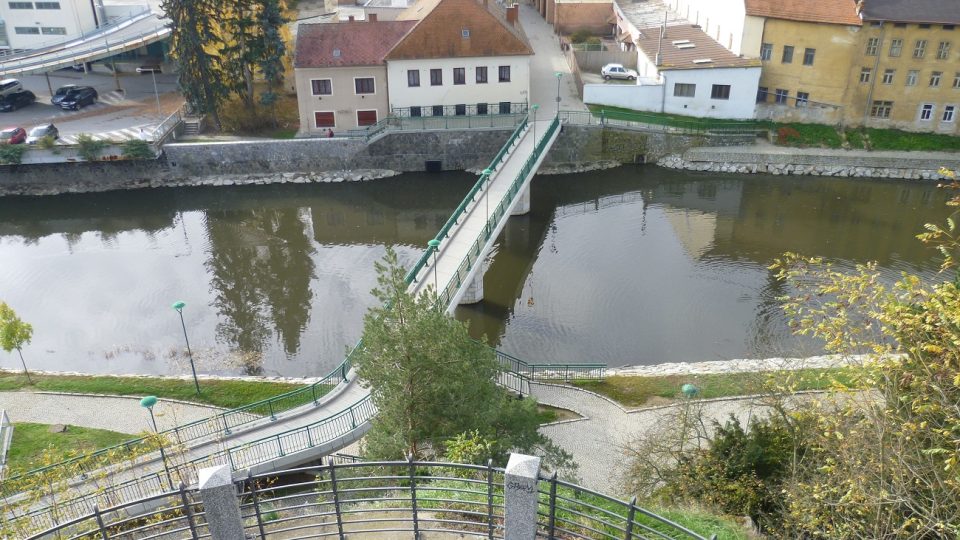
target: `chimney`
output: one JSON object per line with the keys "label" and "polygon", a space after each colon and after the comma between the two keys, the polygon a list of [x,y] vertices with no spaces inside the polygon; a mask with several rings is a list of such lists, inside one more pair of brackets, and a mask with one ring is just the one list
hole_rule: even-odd
{"label": "chimney", "polygon": [[512,23],[510,24],[516,25],[518,20],[518,4],[514,4],[506,8],[506,18],[507,22]]}
{"label": "chimney", "polygon": [[377,22],[377,14],[373,13],[370,13],[366,15],[369,22]]}
{"label": "chimney", "polygon": [[354,16],[353,15],[349,15],[351,16],[348,16],[348,22],[354,22],[355,20]]}

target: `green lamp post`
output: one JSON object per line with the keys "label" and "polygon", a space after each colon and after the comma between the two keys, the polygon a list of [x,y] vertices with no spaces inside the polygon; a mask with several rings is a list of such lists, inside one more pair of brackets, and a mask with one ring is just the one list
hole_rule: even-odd
{"label": "green lamp post", "polygon": [[487,221],[489,221],[489,199],[488,194],[491,181],[491,177],[494,171],[489,168],[485,168],[481,174],[486,178],[485,185],[485,204]]}
{"label": "green lamp post", "polygon": [[534,147],[536,148],[537,143],[536,130],[536,115],[539,108],[538,104],[531,105],[531,110],[533,114],[533,137]]}
{"label": "green lamp post", "polygon": [[434,266],[435,290],[439,296],[438,280],[437,273],[438,249],[439,251],[440,241],[436,239],[433,239],[427,242],[429,247],[434,253]]}
{"label": "green lamp post", "polygon": [[180,317],[181,323],[186,344],[193,378],[195,385],[196,393],[200,395],[200,388],[195,368],[194,359],[193,359],[188,337],[183,316],[183,308],[187,305],[182,301],[177,301],[172,306],[178,313]]}
{"label": "green lamp post", "polygon": [[153,408],[159,400],[154,396],[146,396],[140,400],[140,405],[149,411],[152,426],[155,434],[157,434],[159,439],[159,448],[163,465],[168,482],[169,489],[173,489],[172,477],[168,465],[163,444],[163,438],[159,436],[159,432],[153,411]]}
{"label": "green lamp post", "polygon": [[559,115],[561,98],[560,94],[562,73],[556,71],[555,76],[557,80],[557,94],[556,99],[557,111],[557,115]]}

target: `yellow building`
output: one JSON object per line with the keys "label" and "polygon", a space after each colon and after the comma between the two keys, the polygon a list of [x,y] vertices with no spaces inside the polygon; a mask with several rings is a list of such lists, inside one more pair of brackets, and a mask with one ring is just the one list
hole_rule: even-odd
{"label": "yellow building", "polygon": [[756,118],[765,119],[835,124],[846,116],[844,109],[850,84],[847,77],[853,66],[862,28],[854,0],[744,0],[746,16],[746,27],[763,27],[758,54],[762,61],[762,70],[757,96]]}
{"label": "yellow building", "polygon": [[846,104],[846,121],[854,125],[956,134],[958,110],[960,106],[960,30],[955,28],[960,22],[960,2],[953,0],[866,0],[860,3],[860,15],[863,21],[862,32],[848,79],[850,86]]}

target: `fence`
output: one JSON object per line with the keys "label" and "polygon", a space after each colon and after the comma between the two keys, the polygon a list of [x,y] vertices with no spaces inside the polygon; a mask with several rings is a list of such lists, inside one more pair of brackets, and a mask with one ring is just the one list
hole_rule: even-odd
{"label": "fence", "polygon": [[7,462],[7,457],[10,447],[14,428],[7,415],[5,410],[0,410],[0,480],[3,480],[5,473]]}
{"label": "fence", "polygon": [[694,135],[743,136],[755,136],[766,129],[761,122],[686,119],[669,115],[602,109],[598,111],[560,111],[560,118],[564,124],[583,125],[594,125],[598,126]]}
{"label": "fence", "polygon": [[211,537],[226,524],[232,524],[248,538],[269,539],[374,537],[453,538],[473,537],[495,539],[507,537],[518,538],[514,517],[528,505],[536,509],[535,523],[521,523],[529,534],[528,538],[602,540],[706,540],[706,536],[636,505],[636,501],[623,501],[534,471],[529,474],[529,489],[517,489],[510,484],[517,478],[515,470],[479,465],[409,461],[377,462],[331,462],[327,465],[295,469],[246,478],[235,484],[210,485],[199,490],[183,488],[104,509],[96,509],[74,520],[26,537],[30,540],[54,538],[98,538],[116,540],[155,538],[171,540]]}
{"label": "fence", "polygon": [[98,34],[102,34],[111,33],[119,28],[127,26],[131,23],[149,16],[151,12],[149,6],[136,6],[141,9],[131,13],[125,17],[115,19],[107,23],[100,25],[93,33],[88,33],[84,36],[80,38],[72,38],[68,40],[52,40],[47,42],[43,42],[34,47],[27,49],[18,50],[8,54],[4,54],[0,50],[0,56],[5,62],[9,59],[16,59],[20,57],[32,56],[46,52],[60,50],[80,43]]}

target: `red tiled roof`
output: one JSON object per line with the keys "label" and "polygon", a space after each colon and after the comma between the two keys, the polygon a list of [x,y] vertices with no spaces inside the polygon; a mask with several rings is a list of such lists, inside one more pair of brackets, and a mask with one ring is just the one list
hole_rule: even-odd
{"label": "red tiled roof", "polygon": [[382,65],[387,54],[417,22],[413,21],[354,21],[349,22],[310,24],[302,24],[298,26],[294,64],[294,68],[309,68]]}
{"label": "red tiled roof", "polygon": [[856,9],[856,0],[745,0],[746,15],[809,22],[828,23],[859,26],[863,25]]}

